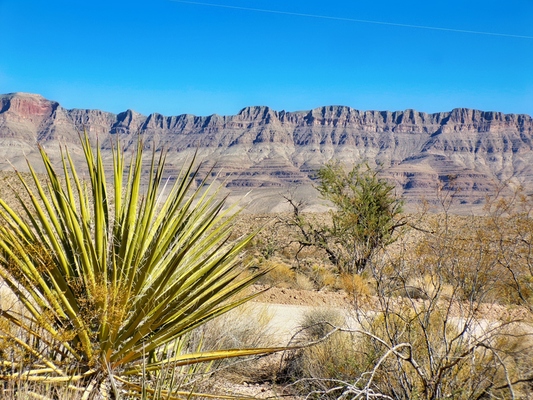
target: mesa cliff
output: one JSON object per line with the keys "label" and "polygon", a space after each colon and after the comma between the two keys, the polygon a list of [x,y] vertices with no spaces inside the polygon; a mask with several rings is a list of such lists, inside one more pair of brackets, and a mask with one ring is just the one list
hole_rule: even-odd
{"label": "mesa cliff", "polygon": [[143,115],[131,110],[116,114],[97,110],[65,109],[58,103],[33,94],[15,93],[0,96],[0,169],[25,168],[26,160],[38,164],[37,142],[57,157],[60,143],[68,147],[76,158],[81,159],[76,131],[85,129],[109,157],[111,146],[119,139],[126,148],[135,144],[140,134],[147,148],[158,150],[167,149],[170,166],[167,174],[172,175],[195,152],[209,166],[215,163],[219,178],[231,196],[237,197],[251,188],[250,207],[255,211],[277,211],[283,209],[283,193],[293,192],[294,196],[304,196],[311,209],[319,208],[320,201],[311,187],[316,168],[333,159],[349,164],[365,161],[372,165],[380,164],[384,175],[395,183],[398,191],[412,207],[423,199],[436,203],[439,188],[456,190],[457,202],[465,212],[482,204],[487,194],[503,183],[523,187],[527,193],[533,192],[533,120],[531,116],[465,109],[429,114],[413,110],[397,111],[361,111],[342,106],[331,106],[296,112],[276,111],[266,107],[248,107],[231,116],[212,115],[203,117],[190,115],[166,116],[159,114]]}

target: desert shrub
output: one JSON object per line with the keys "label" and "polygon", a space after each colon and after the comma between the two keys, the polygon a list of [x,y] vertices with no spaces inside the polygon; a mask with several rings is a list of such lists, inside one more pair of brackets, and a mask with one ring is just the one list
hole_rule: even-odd
{"label": "desert shrub", "polygon": [[521,354],[531,354],[531,347],[525,345],[527,328],[522,315],[514,314],[501,306],[500,290],[507,280],[494,234],[486,225],[487,218],[453,217],[445,213],[431,218],[427,228],[414,244],[390,258],[382,265],[374,265],[372,271],[375,277],[378,304],[374,310],[377,314],[358,314],[358,321],[367,334],[362,334],[357,342],[365,350],[375,354],[380,361],[372,371],[372,387],[375,392],[397,399],[432,399],[443,398],[464,399],[497,397],[506,398],[529,395],[521,380],[529,376],[520,365]]}
{"label": "desert shrub", "polygon": [[[478,398],[486,393],[490,393],[496,382],[505,383],[504,371],[510,367],[509,358],[503,354],[510,348],[502,347],[503,343],[495,343],[505,336],[495,334],[487,339],[484,332],[477,337],[471,332],[462,332],[461,322],[451,319],[445,310],[432,310],[432,313],[401,304],[395,312],[389,311],[376,317],[368,326],[368,331],[382,340],[377,341],[372,336],[362,335],[359,343],[362,349],[374,354],[384,354],[386,350],[402,344],[407,345],[401,357],[391,356],[385,359],[373,377],[373,386],[377,392],[399,399],[425,398],[423,399],[441,398],[466,399]],[[475,345],[479,338],[485,345]],[[419,318],[425,319],[423,323]]]}
{"label": "desert shrub", "polygon": [[339,162],[330,162],[317,171],[318,182],[316,187],[323,198],[331,203],[335,208],[330,213],[330,223],[324,223],[301,213],[302,202],[286,197],[293,210],[293,215],[285,221],[287,225],[295,228],[299,236],[297,241],[300,246],[298,252],[307,247],[315,247],[324,251],[332,264],[336,267],[339,274],[347,274],[361,273],[369,264],[376,253],[395,240],[394,234],[407,223],[401,215],[403,202],[394,192],[394,186],[378,176],[378,171],[372,169],[366,164],[357,164],[347,172]]}
{"label": "desert shrub", "polygon": [[512,197],[503,197],[501,192],[497,192],[493,197],[488,199],[486,207],[487,216],[484,220],[484,230],[490,234],[492,245],[492,253],[497,255],[499,269],[498,290],[499,297],[510,303],[523,305],[533,310],[533,198],[518,189]]}
{"label": "desert shrub", "polygon": [[174,389],[176,372],[188,374],[189,365],[231,357],[267,353],[276,349],[253,349],[184,352],[187,335],[210,320],[247,301],[250,296],[234,297],[266,272],[245,273],[238,256],[254,236],[249,236],[233,241],[229,240],[233,219],[213,191],[204,191],[205,180],[195,189],[198,169],[187,165],[166,192],[163,177],[166,152],[153,153],[145,190],[140,183],[145,169],[141,140],[126,172],[124,152],[119,148],[114,150],[112,183],[108,186],[101,153],[92,149],[86,134],[81,139],[86,162],[88,182],[82,182],[68,152],[63,153],[61,169],[55,169],[44,149],[40,148],[47,175],[43,182],[29,164],[31,185],[20,175],[25,192],[16,194],[23,212],[18,213],[4,201],[0,199],[0,277],[23,306],[23,312],[17,312],[14,308],[0,309],[0,339],[13,355],[10,361],[3,360],[0,366],[0,379],[7,381],[25,380],[80,388],[84,398],[105,397],[170,395],[169,390]]}
{"label": "desert shrub", "polygon": [[[527,308],[507,307],[502,295],[506,289],[512,294],[513,272],[516,277],[514,292],[526,306],[528,297],[518,295],[519,284],[529,277],[529,253],[525,250],[529,244],[529,218],[521,222],[511,213],[495,218],[453,217],[446,213],[430,218],[424,229],[417,232],[416,240],[408,246],[398,248],[396,254],[386,254],[370,268],[375,299],[370,310],[357,309],[352,314],[357,323],[354,329],[334,332],[327,341],[296,353],[292,360],[296,386],[312,398],[354,398],[435,399],[530,398],[531,366],[532,349],[530,315]],[[322,314],[319,319],[330,322],[329,326],[343,324]],[[309,336],[315,338],[326,333],[320,329]]]}
{"label": "desert shrub", "polygon": [[[508,326],[497,321],[489,324],[482,320],[472,320],[453,317],[449,311],[449,304],[442,304],[438,307],[432,306],[430,302],[412,302],[407,299],[394,298],[382,312],[368,314],[364,317],[359,317],[359,327],[342,331],[336,331],[326,340],[315,345],[292,353],[286,365],[286,372],[293,382],[290,386],[310,398],[328,399],[370,397],[401,399],[472,399],[489,397],[502,398],[512,398],[529,395],[527,384],[530,368],[523,363],[531,356],[531,342],[523,340],[529,336],[515,324]],[[305,341],[324,337],[336,326],[345,326],[343,319],[329,313],[320,312],[306,318],[307,332],[303,337]],[[527,377],[521,382],[521,376]]]}

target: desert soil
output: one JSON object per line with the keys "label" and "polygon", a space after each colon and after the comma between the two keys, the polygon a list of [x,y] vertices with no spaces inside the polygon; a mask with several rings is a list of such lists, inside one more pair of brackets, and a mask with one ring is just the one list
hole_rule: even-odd
{"label": "desert soil", "polygon": [[350,300],[346,294],[342,292],[321,291],[317,291],[290,289],[274,287],[269,288],[269,287],[262,285],[255,285],[252,289],[254,293],[265,291],[253,302],[268,304],[276,304],[313,307],[321,307],[325,306],[330,307],[343,307],[349,305]]}

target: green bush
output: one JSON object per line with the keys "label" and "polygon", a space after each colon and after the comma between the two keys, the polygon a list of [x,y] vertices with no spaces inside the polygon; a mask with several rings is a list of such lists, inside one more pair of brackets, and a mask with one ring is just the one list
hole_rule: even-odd
{"label": "green bush", "polygon": [[407,223],[402,216],[403,201],[394,192],[394,186],[378,176],[378,171],[372,169],[366,164],[357,164],[347,172],[341,164],[332,162],[319,169],[317,174],[318,182],[316,187],[323,198],[331,203],[334,208],[330,213],[331,221],[325,223],[302,213],[300,208],[305,203],[296,201],[289,197],[285,198],[293,208],[293,215],[284,222],[297,230],[298,236],[297,242],[299,246],[296,255],[296,259],[303,248],[313,247],[321,249],[336,268],[339,275],[359,273],[363,272],[378,252],[395,240],[395,233]]}

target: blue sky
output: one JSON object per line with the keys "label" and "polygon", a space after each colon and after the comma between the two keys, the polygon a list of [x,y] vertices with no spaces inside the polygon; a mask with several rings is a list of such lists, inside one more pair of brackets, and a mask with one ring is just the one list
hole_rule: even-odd
{"label": "blue sky", "polygon": [[[96,108],[117,113],[130,108],[147,115],[155,111],[165,115],[194,114],[234,114],[247,105],[266,105],[278,110],[297,111],[327,105],[344,105],[363,110],[402,110],[410,108],[428,112],[446,111],[459,107],[533,115],[533,0],[378,1],[303,0],[281,1],[251,0],[206,0],[200,3],[165,0],[134,1],[0,0],[0,93],[20,91],[38,93],[69,108]],[[413,26],[442,28],[446,30],[419,28]],[[465,30],[491,34],[460,32]]]}

